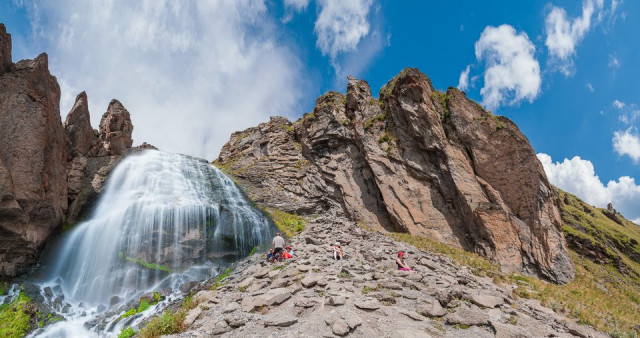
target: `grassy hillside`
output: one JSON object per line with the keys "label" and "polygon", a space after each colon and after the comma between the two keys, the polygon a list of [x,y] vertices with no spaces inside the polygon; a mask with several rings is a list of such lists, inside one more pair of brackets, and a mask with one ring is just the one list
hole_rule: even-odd
{"label": "grassy hillside", "polygon": [[569,246],[572,259],[576,269],[576,277],[572,282],[565,285],[551,284],[535,278],[516,274],[508,275],[499,272],[499,268],[490,262],[475,254],[455,249],[429,239],[403,234],[393,234],[392,237],[430,251],[438,252],[451,258],[460,264],[470,266],[476,274],[493,276],[496,283],[514,283],[518,285],[514,292],[515,296],[519,297],[539,299],[545,305],[571,318],[576,318],[582,323],[592,325],[598,330],[609,334],[614,337],[637,337],[640,333],[640,244],[640,227],[625,219],[620,214],[607,216],[608,211],[590,206],[575,196],[558,190],[562,203],[563,230]]}

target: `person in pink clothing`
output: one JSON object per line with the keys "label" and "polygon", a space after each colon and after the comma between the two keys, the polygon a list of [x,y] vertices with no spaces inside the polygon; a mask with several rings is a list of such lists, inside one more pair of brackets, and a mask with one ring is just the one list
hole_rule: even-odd
{"label": "person in pink clothing", "polygon": [[415,271],[409,267],[404,261],[404,256],[405,256],[404,252],[400,251],[398,253],[398,258],[396,259],[396,263],[398,267],[398,270],[405,271]]}

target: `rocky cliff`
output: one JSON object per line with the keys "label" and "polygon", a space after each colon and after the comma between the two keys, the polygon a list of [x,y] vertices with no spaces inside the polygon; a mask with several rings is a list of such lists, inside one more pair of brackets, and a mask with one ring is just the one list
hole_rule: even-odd
{"label": "rocky cliff", "polygon": [[23,60],[14,64],[11,57],[11,38],[4,25],[0,23],[0,278],[15,276],[35,263],[39,251],[47,240],[64,222],[74,223],[90,209],[91,202],[102,188],[108,173],[122,157],[131,151],[133,127],[128,113],[118,101],[113,100],[102,118],[99,131],[91,129],[86,93],[80,93],[63,126],[59,110],[60,90],[56,78],[49,73],[47,55],[43,53],[32,60]]}
{"label": "rocky cliff", "polygon": [[314,111],[293,123],[282,117],[273,117],[270,122],[233,134],[216,161],[217,165],[236,178],[252,199],[264,207],[278,209],[302,215],[325,214],[341,217],[384,231],[405,232],[430,238],[483,255],[499,263],[504,270],[525,272],[559,283],[569,282],[575,274],[561,229],[559,201],[527,139],[509,119],[495,116],[467,98],[463,92],[450,87],[445,94],[435,90],[427,76],[414,69],[405,69],[381,89],[379,99],[374,99],[367,82],[350,77],[346,95],[331,91],[318,99]]}

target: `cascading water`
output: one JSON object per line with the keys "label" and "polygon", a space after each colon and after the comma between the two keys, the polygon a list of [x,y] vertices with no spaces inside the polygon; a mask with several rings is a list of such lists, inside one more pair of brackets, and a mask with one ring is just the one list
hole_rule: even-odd
{"label": "cascading water", "polygon": [[[254,247],[268,242],[274,231],[273,223],[247,201],[234,183],[209,163],[186,156],[153,151],[146,151],[124,159],[112,172],[91,219],[80,224],[47,253],[49,264],[45,258],[42,265],[49,266],[43,286],[52,286],[66,297],[66,302],[81,309],[65,317],[76,323],[74,330],[91,318],[87,316],[87,308],[93,306],[91,313],[97,313],[100,305],[104,309],[115,301],[123,303],[151,290],[176,290],[181,283],[210,277],[216,273],[221,265],[247,255]],[[64,336],[70,325],[69,322],[52,325],[43,332],[35,333],[51,336]]]}

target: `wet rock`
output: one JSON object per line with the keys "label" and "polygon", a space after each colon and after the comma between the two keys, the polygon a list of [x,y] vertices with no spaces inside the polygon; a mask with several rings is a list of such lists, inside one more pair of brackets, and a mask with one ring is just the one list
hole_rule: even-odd
{"label": "wet rock", "polygon": [[112,296],[110,299],[110,306],[113,306],[120,303],[123,300],[118,296]]}

